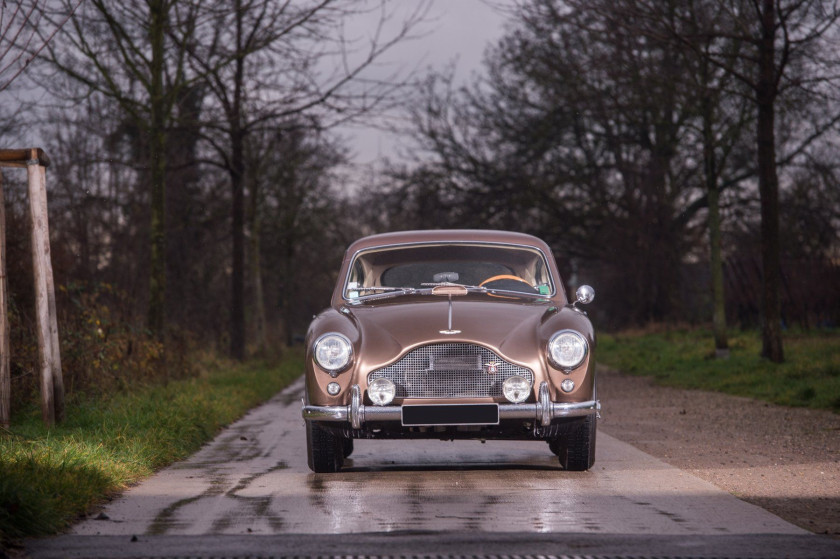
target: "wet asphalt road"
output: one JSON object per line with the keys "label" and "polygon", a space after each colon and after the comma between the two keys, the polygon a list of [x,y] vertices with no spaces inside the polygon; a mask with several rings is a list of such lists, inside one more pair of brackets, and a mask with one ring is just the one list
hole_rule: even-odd
{"label": "wet asphalt road", "polygon": [[69,535],[27,542],[26,553],[33,557],[98,557],[371,556],[453,556],[524,555],[628,557],[840,557],[840,541],[811,534],[603,433],[599,433],[596,465],[590,472],[564,472],[543,442],[356,441],[355,451],[342,473],[315,475],[307,469],[303,421],[300,417],[301,380],[266,404],[250,412],[190,459],[166,469],[109,504],[100,515],[77,524]]}

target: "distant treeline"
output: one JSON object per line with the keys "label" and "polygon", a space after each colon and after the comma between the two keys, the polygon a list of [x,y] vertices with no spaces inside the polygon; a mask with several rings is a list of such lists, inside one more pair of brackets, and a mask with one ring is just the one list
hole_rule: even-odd
{"label": "distant treeline", "polygon": [[430,75],[411,110],[415,161],[394,167],[378,187],[389,208],[379,228],[460,226],[516,229],[538,234],[553,246],[564,273],[572,284],[591,283],[599,294],[593,310],[601,325],[615,329],[655,322],[723,322],[753,327],[763,325],[765,356],[781,361],[780,333],[787,325],[838,325],[840,321],[840,173],[837,145],[840,117],[840,5],[835,1],[643,0],[528,0],[512,6],[506,35],[485,53],[484,74],[465,87],[454,85],[451,72]]}
{"label": "distant treeline", "polygon": [[[126,2],[74,2],[42,16],[55,23],[74,12],[22,76],[0,94],[11,100],[38,86],[38,105],[12,113],[13,102],[0,104],[3,147],[16,147],[28,114],[43,115],[52,237],[67,384],[119,378],[121,368],[179,374],[185,347],[213,346],[240,358],[299,342],[312,315],[326,305],[344,249],[352,239],[368,233],[417,228],[502,228],[533,233],[550,242],[570,288],[587,282],[598,290],[592,311],[601,327],[616,329],[656,322],[711,322],[718,300],[730,325],[763,326],[768,335],[785,326],[836,326],[840,320],[840,176],[836,157],[840,111],[840,32],[838,4],[827,0],[656,0],[525,0],[506,7],[509,23],[504,36],[486,51],[483,73],[466,86],[455,86],[450,72],[367,80],[365,71],[424,20],[427,6],[421,2],[392,36],[355,42],[342,34],[343,19],[372,6],[347,0],[320,2],[134,0]],[[34,377],[33,307],[23,180],[10,170],[5,173],[14,382]],[[349,189],[342,173],[351,147],[329,132],[338,123],[361,119],[402,104],[402,129],[414,160],[384,163],[368,184]],[[394,17],[386,1],[382,18]]]}

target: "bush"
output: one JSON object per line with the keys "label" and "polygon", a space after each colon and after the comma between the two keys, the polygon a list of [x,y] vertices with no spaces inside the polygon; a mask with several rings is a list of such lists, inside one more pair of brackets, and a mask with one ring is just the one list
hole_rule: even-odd
{"label": "bush", "polygon": [[[76,282],[58,287],[59,329],[62,369],[66,397],[69,401],[78,394],[95,395],[111,394],[131,384],[162,382],[194,375],[195,371],[186,357],[194,347],[190,334],[179,331],[170,332],[163,340],[155,339],[131,320],[129,298],[110,284]],[[32,404],[38,399],[39,387],[37,336],[33,319],[25,314],[13,302],[10,306],[11,339],[12,407],[14,413]]]}

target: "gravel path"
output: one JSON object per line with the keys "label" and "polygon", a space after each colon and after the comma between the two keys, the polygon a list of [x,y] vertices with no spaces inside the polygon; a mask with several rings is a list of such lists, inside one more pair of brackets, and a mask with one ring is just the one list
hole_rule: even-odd
{"label": "gravel path", "polygon": [[599,366],[598,389],[602,407],[599,429],[673,465],[704,479],[744,500],[762,507],[790,522],[813,532],[840,538],[840,415],[825,411],[783,407],[750,399],[697,390],[684,390],[658,386],[649,378],[632,376]]}

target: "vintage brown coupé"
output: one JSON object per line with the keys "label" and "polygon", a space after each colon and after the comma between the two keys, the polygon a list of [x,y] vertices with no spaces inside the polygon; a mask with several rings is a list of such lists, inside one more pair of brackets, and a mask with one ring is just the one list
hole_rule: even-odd
{"label": "vintage brown coup\u00e9", "polygon": [[362,238],[348,247],[329,308],[313,318],[306,340],[305,394],[302,413],[305,420],[309,467],[316,472],[337,472],[353,449],[353,438],[382,439],[408,438],[544,440],[566,470],[586,470],[594,464],[598,411],[593,354],[595,339],[592,324],[579,306],[594,299],[594,291],[586,285],[577,289],[577,301],[570,304],[549,246],[538,238],[520,233],[477,230],[441,230],[389,233]]}

